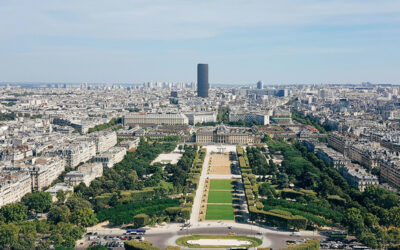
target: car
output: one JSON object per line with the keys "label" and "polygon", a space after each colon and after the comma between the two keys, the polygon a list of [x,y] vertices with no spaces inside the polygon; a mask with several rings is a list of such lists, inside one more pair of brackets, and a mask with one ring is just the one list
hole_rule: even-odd
{"label": "car", "polygon": [[228,229],[232,229],[232,226],[228,226]]}
{"label": "car", "polygon": [[257,232],[257,235],[262,235],[262,232]]}
{"label": "car", "polygon": [[121,237],[121,240],[127,240],[127,238],[125,237]]}

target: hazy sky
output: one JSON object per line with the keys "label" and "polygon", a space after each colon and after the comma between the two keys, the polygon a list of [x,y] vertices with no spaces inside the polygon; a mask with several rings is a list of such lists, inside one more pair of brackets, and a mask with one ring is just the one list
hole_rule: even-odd
{"label": "hazy sky", "polygon": [[196,63],[210,63],[210,81],[214,83],[249,83],[263,80],[265,84],[288,83],[358,83],[364,81],[383,83],[400,83],[400,0],[194,0],[0,0],[0,81],[89,82],[196,81]]}

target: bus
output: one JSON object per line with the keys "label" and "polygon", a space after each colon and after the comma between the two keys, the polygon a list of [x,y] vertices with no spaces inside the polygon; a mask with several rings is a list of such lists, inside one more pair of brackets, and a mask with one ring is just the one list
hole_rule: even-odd
{"label": "bus", "polygon": [[146,231],[145,229],[134,229],[128,228],[126,231],[127,234],[136,235],[143,235],[147,232]]}

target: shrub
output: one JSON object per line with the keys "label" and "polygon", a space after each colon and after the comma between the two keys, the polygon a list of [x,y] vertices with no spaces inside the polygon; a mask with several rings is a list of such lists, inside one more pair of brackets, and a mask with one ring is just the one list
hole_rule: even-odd
{"label": "shrub", "polygon": [[316,250],[320,249],[320,241],[318,240],[309,240],[303,243],[292,247],[286,248],[284,249],[287,250]]}
{"label": "shrub", "polygon": [[142,242],[134,240],[128,240],[130,241],[126,241],[124,244],[126,250],[159,250],[159,248],[154,247],[151,242],[147,241],[142,241]]}
{"label": "shrub", "polygon": [[148,224],[150,220],[149,216],[146,214],[139,214],[135,216],[134,215],[133,220],[135,227],[142,227]]}

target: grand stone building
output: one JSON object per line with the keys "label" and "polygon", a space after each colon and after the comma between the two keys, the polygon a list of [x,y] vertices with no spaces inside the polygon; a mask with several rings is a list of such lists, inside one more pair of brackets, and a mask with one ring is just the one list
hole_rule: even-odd
{"label": "grand stone building", "polygon": [[229,128],[222,124],[215,128],[205,127],[199,129],[196,133],[196,143],[201,144],[219,143],[226,144],[241,144],[256,143],[260,142],[262,136],[257,136],[252,133],[251,129],[245,128],[239,128],[235,127]]}

